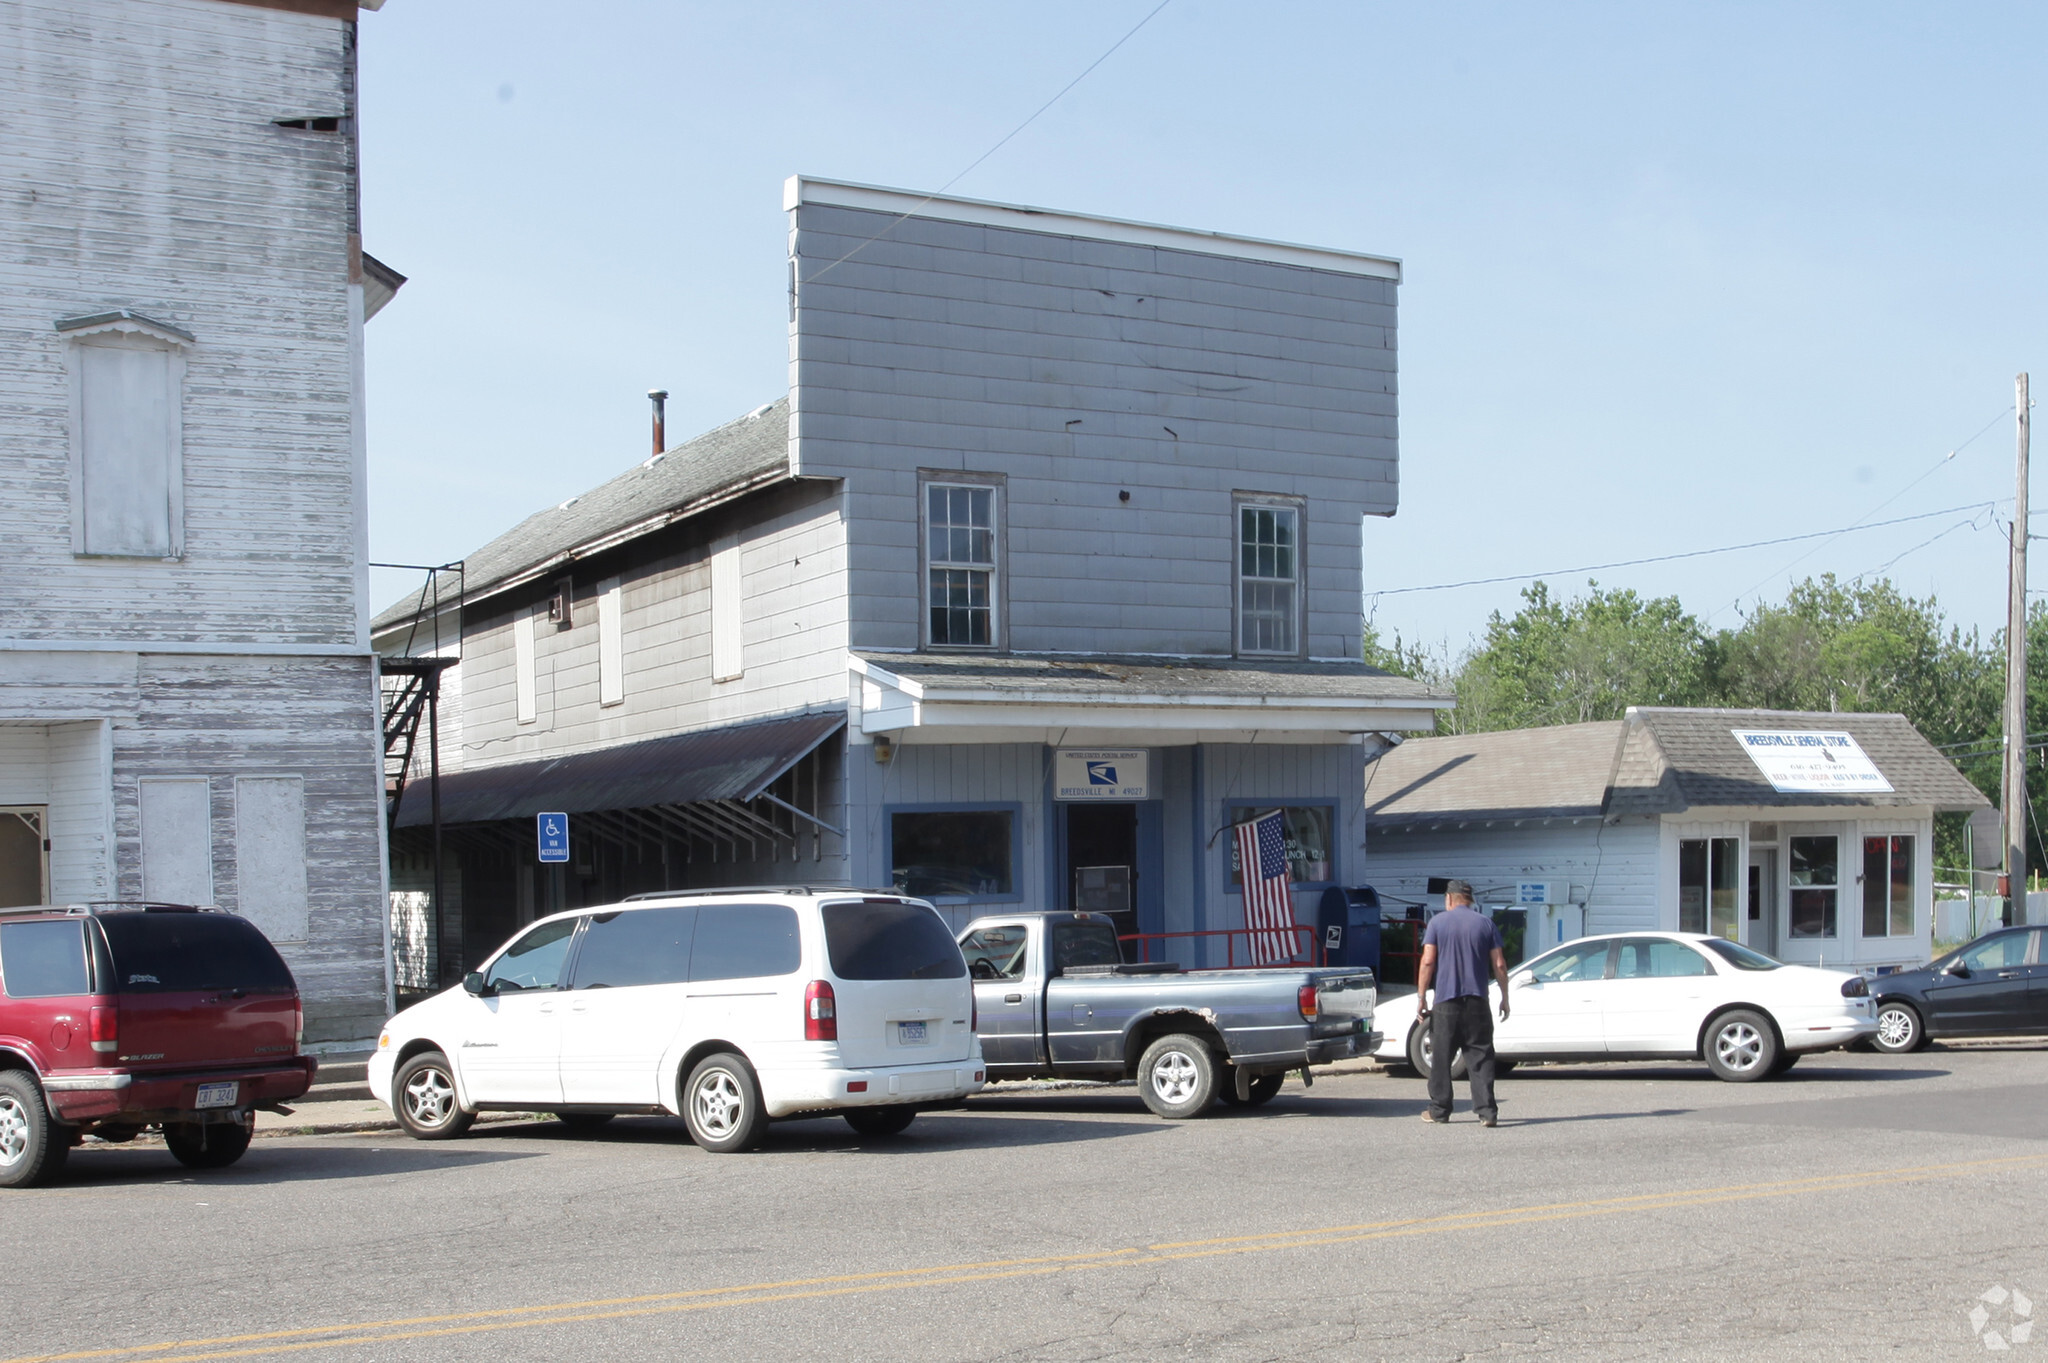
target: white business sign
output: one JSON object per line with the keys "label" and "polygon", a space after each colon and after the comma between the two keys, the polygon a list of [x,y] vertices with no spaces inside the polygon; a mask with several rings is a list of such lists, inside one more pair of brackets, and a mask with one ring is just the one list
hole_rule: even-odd
{"label": "white business sign", "polygon": [[1054,774],[1055,798],[1064,801],[1128,801],[1148,799],[1148,752],[1144,750],[1063,750],[1056,750]]}
{"label": "white business sign", "polygon": [[1845,732],[1811,731],[1763,731],[1731,730],[1732,734],[1774,789],[1783,793],[1890,793],[1894,789],[1852,736]]}

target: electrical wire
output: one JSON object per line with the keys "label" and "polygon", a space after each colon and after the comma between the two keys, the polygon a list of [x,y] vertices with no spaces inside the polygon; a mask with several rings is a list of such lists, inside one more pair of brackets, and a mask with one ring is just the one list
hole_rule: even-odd
{"label": "electrical wire", "polygon": [[939,197],[987,160],[1050,109],[1171,4],[1172,0],[1161,1],[1121,37],[1042,105],[959,172],[907,211],[896,217],[879,232],[864,240],[817,272],[806,277],[803,282],[814,282],[888,234],[903,222]]}

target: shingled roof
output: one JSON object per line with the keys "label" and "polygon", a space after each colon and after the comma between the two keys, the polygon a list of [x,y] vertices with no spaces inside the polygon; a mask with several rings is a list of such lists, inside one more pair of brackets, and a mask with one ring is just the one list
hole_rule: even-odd
{"label": "shingled roof", "polygon": [[[463,597],[470,601],[550,573],[563,564],[681,520],[737,496],[791,477],[788,456],[788,401],[786,396],[632,467],[587,492],[532,515],[463,559]],[[420,593],[411,593],[384,609],[372,623],[375,632],[432,612]],[[457,587],[455,574],[442,574],[440,596],[452,605]]]}
{"label": "shingled roof", "polygon": [[[1366,811],[1372,827],[1662,814],[1707,807],[1840,808],[1929,807],[1945,812],[1989,808],[1987,799],[1901,715],[1635,707],[1624,720],[1410,740],[1385,753],[1367,768]],[[1824,794],[1780,792],[1774,789],[1732,736],[1735,729],[1849,732],[1894,788],[1891,793]]]}

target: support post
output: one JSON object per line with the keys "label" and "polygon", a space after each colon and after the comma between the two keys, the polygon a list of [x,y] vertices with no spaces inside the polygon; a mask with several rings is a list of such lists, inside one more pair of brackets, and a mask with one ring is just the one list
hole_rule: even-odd
{"label": "support post", "polygon": [[2017,458],[2016,497],[2011,536],[2002,784],[2002,808],[2005,848],[2004,865],[2007,896],[2004,919],[2007,926],[2026,919],[2028,802],[2026,784],[2027,734],[2027,552],[2029,517],[2029,375],[2023,372],[2016,376]]}

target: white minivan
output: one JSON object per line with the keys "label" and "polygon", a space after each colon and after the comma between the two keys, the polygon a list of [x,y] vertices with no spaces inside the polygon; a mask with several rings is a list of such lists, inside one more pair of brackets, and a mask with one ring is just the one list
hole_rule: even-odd
{"label": "white minivan", "polygon": [[755,1145],[770,1119],[837,1112],[863,1135],[890,1135],[908,1128],[920,1106],[959,1100],[985,1084],[967,968],[946,924],[928,903],[896,895],[844,890],[774,889],[659,894],[555,915],[531,925],[456,987],[400,1012],[385,1026],[369,1066],[369,1085],[408,1133],[423,1140],[459,1136],[481,1110],[551,1111],[571,1127],[594,1127],[621,1113],[679,1113],[696,1144],[716,1153]]}

